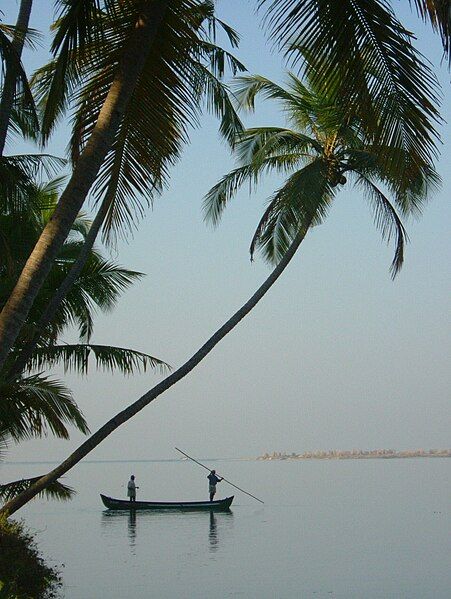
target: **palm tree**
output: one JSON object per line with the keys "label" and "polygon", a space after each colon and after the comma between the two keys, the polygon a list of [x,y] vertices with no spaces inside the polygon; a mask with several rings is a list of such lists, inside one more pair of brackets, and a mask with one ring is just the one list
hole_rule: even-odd
{"label": "palm tree", "polygon": [[[238,38],[234,31],[215,17],[212,2],[204,2],[194,14],[198,38],[188,40],[187,48],[171,58],[172,62],[168,67],[166,52],[155,54],[146,66],[146,79],[139,82],[130,100],[116,139],[100,172],[94,191],[97,212],[76,262],[42,313],[36,331],[44,328],[78,276],[101,229],[106,242],[111,243],[118,234],[124,234],[135,226],[137,220],[143,213],[146,206],[161,189],[168,177],[168,167],[177,160],[184,143],[187,139],[188,125],[195,125],[204,104],[221,118],[220,130],[225,139],[232,140],[243,127],[227,94],[227,87],[221,82],[228,62],[232,73],[244,70],[244,66],[231,55],[214,44],[216,27],[224,29],[232,45],[237,45]],[[95,69],[90,65],[83,89],[60,99],[66,103],[75,102],[77,109],[71,145],[71,162],[76,163],[87,132],[92,126],[92,120],[100,109],[103,97],[97,93],[100,76],[105,77],[105,69],[111,70],[112,58],[110,44],[101,48],[104,55],[100,61],[97,50]],[[43,133],[47,138],[62,107],[54,99],[54,92],[64,55],[59,55],[58,59],[37,72],[34,79],[38,97],[44,106]],[[172,32],[173,39],[158,37],[159,48],[181,46],[176,33]],[[21,360],[32,353],[36,342],[32,339],[22,351]],[[83,64],[87,51],[84,47],[72,57]],[[172,92],[165,97],[164,91],[169,81]],[[155,108],[155,98],[160,98],[159,106]]]}
{"label": "palm tree", "polygon": [[[27,438],[40,437],[50,432],[58,438],[68,439],[69,435],[67,425],[72,425],[85,434],[89,432],[88,426],[69,389],[61,382],[45,375],[46,370],[60,364],[67,370],[73,370],[82,374],[87,373],[90,361],[94,360],[98,368],[117,370],[127,375],[149,368],[165,369],[167,365],[155,357],[133,350],[91,343],[94,310],[108,311],[113,308],[121,293],[142,276],[140,273],[124,269],[105,259],[93,249],[79,277],[45,329],[40,331],[34,351],[24,362],[21,370],[17,369],[17,355],[29,337],[34,334],[36,320],[75,261],[89,231],[90,222],[79,215],[30,313],[15,348],[5,364],[4,375],[0,382],[0,444],[18,443]],[[59,180],[35,188],[27,203],[6,204],[0,212],[0,239],[2,247],[0,258],[0,307],[8,296],[8,292],[29,251],[54,209],[57,199]],[[0,485],[0,496],[7,500],[33,483],[35,478]],[[48,489],[51,497],[70,498],[71,490],[57,482]],[[73,344],[62,343],[61,339],[66,329],[75,327],[79,330],[80,342]]]}
{"label": "palm tree", "polygon": [[[182,0],[175,2],[132,0],[126,3],[104,0],[99,12],[99,2],[72,0],[65,4],[67,11],[63,12],[54,46],[55,53],[60,49],[64,60],[59,62],[51,91],[50,128],[53,116],[60,114],[69,93],[80,83],[84,70],[73,59],[73,49],[82,49],[85,64],[101,64],[104,54],[99,52],[100,60],[96,61],[97,51],[113,40],[110,67],[94,74],[90,94],[80,102],[95,98],[96,90],[102,89],[102,110],[92,110],[90,117],[81,120],[82,136],[76,135],[75,148],[88,138],[90,142],[83,145],[72,177],[52,222],[37,245],[0,317],[0,368],[30,307],[70,226],[118,136],[124,113],[141,73],[145,81],[145,67],[155,54],[149,47],[163,31],[176,32],[176,43],[170,47],[160,42],[157,51],[170,60],[187,46],[183,42],[197,37],[198,15],[209,2]],[[348,0],[318,3],[314,0],[259,0],[258,6],[266,8],[266,19],[273,39],[296,65],[300,60],[296,47],[302,45],[311,56],[321,57],[321,68],[316,75],[324,80],[339,77],[340,94],[350,104],[358,102],[362,109],[362,124],[370,135],[377,131],[381,147],[404,144],[410,161],[428,162],[434,157],[436,137],[434,122],[440,120],[437,109],[437,86],[433,73],[412,46],[412,35],[401,24],[388,3],[377,0]],[[444,0],[414,0],[423,18],[429,18],[442,37],[445,49],[449,54],[449,14]],[[389,152],[385,159],[392,172],[409,171],[409,165],[399,165]],[[176,100],[180,101],[189,118],[191,105],[176,87]],[[158,106],[154,106],[144,122],[158,124]],[[122,206],[122,219],[130,220],[130,208]],[[131,157],[134,164],[143,154],[134,152]],[[163,96],[155,95],[160,102],[168,97],[166,85]],[[110,154],[110,163],[114,170],[115,159]],[[109,179],[100,177],[101,185]],[[110,25],[120,23],[119,29]]]}
{"label": "palm tree", "polygon": [[[61,464],[45,476],[27,491],[4,506],[3,513],[13,513],[49,483],[53,483],[86,455],[113,431],[190,372],[255,306],[283,272],[311,227],[322,223],[332,202],[344,186],[351,180],[360,188],[373,209],[376,223],[385,238],[395,237],[395,253],[391,268],[394,277],[402,265],[406,233],[397,210],[404,216],[420,209],[429,192],[440,181],[432,166],[421,163],[412,172],[409,184],[404,178],[401,186],[381,154],[381,146],[368,137],[357,111],[349,110],[348,106],[339,102],[335,89],[315,78],[307,86],[293,75],[289,75],[288,88],[283,88],[262,77],[243,77],[238,80],[237,96],[243,105],[252,108],[255,96],[259,94],[281,102],[291,128],[269,127],[246,130],[236,142],[236,149],[241,165],[222,179],[207,195],[205,201],[206,217],[216,223],[228,201],[245,181],[256,184],[263,173],[273,171],[287,175],[286,181],[273,195],[257,227],[251,246],[251,255],[257,247],[261,249],[268,260],[276,265],[271,274],[255,293],[187,362],[135,402],[106,423]],[[380,182],[389,191],[394,200],[390,200],[384,190],[379,187]],[[397,153],[406,151],[395,147],[391,151]]]}
{"label": "palm tree", "polygon": [[[221,132],[232,138],[240,124],[225,91],[215,75],[223,72],[227,60],[234,70],[243,68],[240,63],[212,43],[208,30],[220,23],[234,44],[237,38],[231,29],[214,19],[212,2],[196,0],[131,0],[127,3],[105,0],[100,11],[98,1],[82,2],[74,0],[66,3],[58,22],[53,48],[57,58],[36,76],[38,96],[46,101],[42,128],[44,139],[48,137],[54,124],[72,99],[77,102],[74,133],[70,144],[74,168],[72,176],[61,197],[52,219],[44,230],[0,315],[0,369],[15,340],[31,306],[50,269],[51,265],[91,187],[96,182],[93,194],[100,201],[107,197],[106,228],[111,230],[119,224],[129,226],[142,209],[133,199],[136,192],[150,197],[165,179],[168,167],[178,156],[189,123],[196,123],[200,97],[207,97],[209,107],[222,117]],[[205,65],[206,60],[213,66],[213,73]]]}
{"label": "palm tree", "polygon": [[451,19],[449,1],[447,0],[410,0],[410,4],[415,4],[418,13],[424,21],[430,21],[434,30],[440,34],[441,39],[445,56],[451,61]]}
{"label": "palm tree", "polygon": [[[396,16],[390,2],[378,0],[344,0],[340,2],[317,2],[313,0],[261,0],[260,5],[266,8],[266,21],[273,41],[285,54],[290,65],[303,70],[313,80],[329,81],[342,102],[359,111],[362,127],[382,148],[403,147],[407,152],[395,155],[390,151],[382,157],[401,181],[403,172],[409,178],[410,163],[418,160],[425,163],[432,163],[437,156],[436,144],[438,137],[435,125],[441,121],[438,109],[440,95],[437,80],[430,67],[412,45],[414,35],[404,28]],[[438,3],[415,0],[417,6],[424,5],[423,15],[434,19],[431,6]],[[408,160],[404,165],[400,160]]]}
{"label": "palm tree", "polygon": [[[40,331],[35,350],[23,366],[27,370],[52,366],[61,360],[66,368],[73,367],[82,372],[87,372],[89,356],[94,357],[98,366],[110,368],[115,366],[125,374],[130,374],[134,368],[158,367],[165,368],[166,364],[154,357],[131,350],[92,344],[94,309],[107,312],[113,309],[123,291],[142,277],[142,273],[125,269],[106,259],[96,250],[91,250],[89,257],[77,280],[45,328]],[[34,193],[30,194],[28,204],[6,205],[0,212],[0,223],[2,251],[0,258],[0,306],[6,301],[16,276],[27,257],[30,249],[52,215],[58,199],[58,191],[62,181],[58,179],[34,188]],[[14,368],[4,368],[3,381],[9,381],[22,372],[16,370],[16,354],[22,354],[22,348],[31,336],[35,335],[36,324],[42,312],[76,261],[90,229],[90,221],[80,214],[72,226],[71,232],[54,264],[45,284],[42,288],[22,330],[16,346],[8,359],[8,365]],[[68,327],[78,328],[81,343],[58,345],[58,341]]]}
{"label": "palm tree", "polygon": [[2,61],[2,72],[4,76],[0,101],[0,158],[3,154],[8,127],[12,118],[14,125],[29,134],[37,134],[38,124],[33,97],[29,87],[27,77],[21,63],[22,52],[26,38],[31,36],[28,27],[32,5],[32,0],[21,0],[16,26],[12,28],[0,23],[0,57]]}
{"label": "palm tree", "polygon": [[[308,86],[289,73],[287,87],[282,87],[261,76],[242,77],[237,80],[236,96],[244,108],[253,110],[257,94],[280,103],[291,127],[262,127],[246,130],[237,143],[236,149],[241,165],[226,176],[210,190],[205,199],[206,218],[217,224],[227,203],[244,183],[256,184],[263,173],[273,171],[284,174],[293,173],[271,199],[252,240],[250,250],[252,258],[256,248],[261,249],[269,262],[278,264],[306,221],[313,225],[321,223],[338,191],[351,179],[370,201],[376,224],[385,239],[395,238],[395,253],[391,268],[393,278],[402,266],[406,235],[398,210],[404,217],[414,212],[419,213],[430,191],[438,185],[439,177],[431,165],[415,156],[415,162],[403,145],[382,146],[377,135],[369,137],[363,124],[360,105],[355,104],[349,108],[347,102],[342,102],[335,86],[329,81],[321,80],[307,70]],[[391,156],[391,162],[404,166],[398,175],[394,171],[386,156]],[[396,208],[387,196],[385,189],[394,197]]]}
{"label": "palm tree", "polygon": [[[95,358],[99,366],[106,367],[114,364],[126,374],[130,374],[133,368],[150,366],[161,367],[164,363],[151,356],[130,350],[90,344],[93,330],[93,310],[97,309],[106,312],[113,309],[121,293],[142,277],[141,273],[122,268],[105,258],[97,250],[91,250],[87,260],[77,279],[47,325],[36,333],[37,324],[41,314],[65,279],[76,261],[90,231],[91,223],[87,218],[79,215],[45,283],[40,292],[5,366],[2,379],[9,380],[32,364],[39,368],[51,366],[59,360],[65,360],[65,366],[78,363],[79,370],[86,372],[89,354]],[[6,300],[17,276],[31,248],[53,213],[58,197],[58,191],[62,181],[58,179],[44,185],[34,187],[34,192],[29,194],[28,205],[21,202],[14,205],[7,204],[0,213],[0,239],[3,250],[0,260],[0,307]],[[55,344],[69,325],[79,329],[81,344],[59,346]],[[23,359],[24,349],[31,338],[35,339],[34,351]]]}

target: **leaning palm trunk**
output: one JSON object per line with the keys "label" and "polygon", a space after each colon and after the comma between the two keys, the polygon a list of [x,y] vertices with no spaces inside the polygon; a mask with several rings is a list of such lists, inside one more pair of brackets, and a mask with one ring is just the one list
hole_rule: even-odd
{"label": "leaning palm trunk", "polygon": [[85,199],[113,142],[121,120],[140,75],[168,6],[170,0],[156,0],[145,11],[137,23],[135,31],[120,61],[117,72],[90,137],[76,164],[71,178],[59,201],[51,220],[43,231],[20,276],[16,285],[0,315],[0,370],[16,339],[34,301],[51,268],[54,259],[60,250]]}
{"label": "leaning palm trunk", "polygon": [[252,296],[225,324],[221,326],[193,356],[178,369],[128,407],[116,415],[105,424],[56,468],[41,478],[27,490],[5,504],[0,511],[0,516],[4,515],[9,516],[18,510],[49,485],[63,475],[79,462],[122,424],[130,419],[160,395],[192,371],[213,349],[256,305],[277,280],[290,262],[308,231],[308,224],[296,237],[279,263],[266,280]]}
{"label": "leaning palm trunk", "polygon": [[[15,94],[15,78],[11,68],[7,68],[3,88],[0,105],[0,156],[3,155],[8,127]],[[25,32],[27,31],[32,7],[32,0],[21,0],[19,12],[16,24],[16,31],[12,46],[20,60],[23,48],[25,39]]]}
{"label": "leaning palm trunk", "polygon": [[109,206],[109,199],[107,196],[103,201],[94,219],[78,256],[64,280],[50,300],[36,325],[32,339],[24,345],[12,367],[6,375],[7,380],[11,380],[22,372],[31,358],[41,335],[45,328],[51,321],[60,305],[64,300],[81,273],[91,253],[93,246],[107,214]]}

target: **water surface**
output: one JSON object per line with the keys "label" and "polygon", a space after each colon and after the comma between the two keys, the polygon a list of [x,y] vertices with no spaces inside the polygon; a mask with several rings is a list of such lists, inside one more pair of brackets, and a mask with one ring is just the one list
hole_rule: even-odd
{"label": "water surface", "polygon": [[[86,462],[79,465],[64,481],[79,490],[76,499],[67,503],[36,501],[18,513],[37,534],[40,547],[52,563],[63,564],[64,595],[67,599],[132,598],[185,599],[235,597],[262,599],[322,598],[449,599],[451,586],[450,459],[426,459],[266,462],[226,460],[211,462],[218,472],[265,501],[264,506],[222,483],[218,487],[220,497],[236,493],[231,513],[107,512],[100,501],[99,492],[116,497],[125,497],[125,485],[131,473],[136,474],[139,498],[153,500],[199,500],[208,497],[207,472],[189,462]],[[11,479],[46,471],[48,466],[4,463],[1,478]]]}

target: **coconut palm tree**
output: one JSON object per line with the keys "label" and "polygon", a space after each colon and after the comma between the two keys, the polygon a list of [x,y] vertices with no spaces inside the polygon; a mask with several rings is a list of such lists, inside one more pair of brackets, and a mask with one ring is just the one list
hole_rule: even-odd
{"label": "coconut palm tree", "polygon": [[[108,311],[113,308],[121,293],[143,275],[123,268],[103,258],[99,252],[92,250],[84,269],[45,329],[40,331],[34,351],[23,363],[21,370],[17,369],[17,358],[28,338],[35,333],[35,323],[43,309],[75,261],[89,231],[90,222],[84,217],[79,215],[29,315],[18,339],[17,349],[12,351],[6,363],[0,383],[0,445],[7,443],[18,443],[27,438],[44,436],[49,432],[57,437],[65,439],[69,437],[68,425],[72,425],[85,434],[89,432],[88,426],[69,389],[61,382],[44,374],[46,370],[60,364],[66,369],[85,374],[93,360],[98,368],[118,371],[128,375],[149,368],[165,369],[168,365],[152,356],[129,349],[91,343],[94,310]],[[2,249],[0,256],[0,306],[4,301],[30,249],[53,212],[58,196],[58,180],[34,189],[27,205],[21,202],[4,205],[0,213],[0,241]],[[8,499],[33,483],[33,478],[0,485],[0,496]],[[68,327],[79,329],[80,343],[67,344],[60,341]],[[58,483],[51,486],[49,493],[65,499],[71,496],[70,489]]]}
{"label": "coconut palm tree", "polygon": [[[59,361],[63,361],[66,368],[77,366],[78,371],[87,372],[89,355],[95,358],[98,366],[107,367],[117,367],[126,374],[130,374],[134,367],[166,367],[164,363],[156,358],[131,350],[91,344],[94,309],[107,312],[113,309],[121,293],[142,277],[141,273],[125,269],[104,258],[98,251],[93,249],[79,277],[45,329],[40,331],[36,350],[26,363],[26,369],[52,366]],[[0,256],[0,306],[6,301],[17,274],[27,258],[29,250],[52,215],[57,201],[61,180],[57,179],[49,183],[34,187],[34,193],[30,194],[28,204],[5,205],[0,212],[0,238],[3,250]],[[37,321],[44,308],[67,275],[76,260],[90,229],[90,221],[80,214],[72,227],[71,232],[54,264],[49,276],[29,314],[25,325],[9,360],[10,364],[16,366],[15,354],[20,354],[29,337],[34,335]],[[69,326],[78,328],[81,344],[58,345],[58,341]],[[5,367],[3,380],[11,380],[15,376]],[[14,375],[23,373],[14,370]]]}
{"label": "coconut palm tree", "polygon": [[[217,224],[227,203],[244,183],[256,184],[265,172],[292,173],[287,181],[272,197],[255,233],[250,249],[252,257],[256,248],[261,249],[269,262],[277,264],[283,256],[302,228],[302,223],[309,221],[309,226],[321,223],[338,191],[350,180],[362,191],[372,207],[376,224],[386,239],[395,238],[395,255],[391,266],[392,276],[396,275],[402,265],[406,235],[398,210],[404,218],[414,212],[419,212],[430,191],[438,185],[439,177],[432,166],[418,157],[413,162],[403,145],[382,146],[377,134],[370,138],[362,122],[361,108],[356,103],[349,108],[346,101],[342,103],[336,89],[331,83],[312,76],[309,69],[307,76],[310,84],[305,84],[293,74],[289,74],[287,86],[282,87],[261,76],[242,77],[237,80],[236,96],[244,108],[253,110],[255,97],[259,94],[280,104],[290,127],[262,127],[246,130],[237,142],[236,151],[241,164],[210,190],[205,199],[206,218]],[[403,167],[398,176],[386,159],[389,154],[394,162]]]}
{"label": "coconut palm tree", "polygon": [[32,5],[32,0],[21,0],[17,21],[15,27],[10,27],[0,22],[0,59],[2,64],[1,74],[4,75],[1,87],[2,89],[0,100],[0,158],[3,154],[8,128],[11,121],[14,127],[31,136],[36,135],[38,128],[38,122],[33,97],[29,88],[28,79],[21,63],[22,50],[27,39],[32,38],[33,32],[28,31],[28,27]]}
{"label": "coconut palm tree", "polygon": [[[108,346],[90,345],[93,329],[93,310],[97,309],[106,312],[113,309],[121,293],[143,275],[123,268],[104,258],[97,250],[91,250],[89,257],[77,280],[44,329],[40,330],[35,351],[24,364],[33,364],[38,367],[53,365],[57,359],[66,361],[66,366],[79,360],[81,370],[86,372],[88,354],[96,358],[98,365],[108,366]],[[3,249],[0,259],[0,306],[5,302],[30,249],[53,213],[58,197],[58,191],[62,181],[58,179],[44,185],[35,187],[27,205],[20,203],[12,206],[8,204],[0,214],[0,237]],[[14,373],[18,373],[16,357],[22,354],[22,349],[30,338],[35,336],[36,324],[42,312],[71,269],[84,245],[84,241],[90,230],[91,223],[86,217],[79,215],[30,313],[18,339],[17,347],[13,349],[9,362],[13,367]],[[120,356],[120,348],[111,348],[111,361],[129,375],[133,366],[164,366],[155,358],[127,350]],[[70,325],[78,328],[82,345],[55,345]],[[5,368],[3,378],[10,379],[12,374],[9,368]],[[49,359],[51,364],[39,361]],[[77,347],[80,352],[77,359]]]}
{"label": "coconut palm tree", "polygon": [[[178,43],[168,47],[163,41],[152,47],[171,60],[185,42],[198,33],[198,14],[211,2],[185,1],[172,2],[136,0],[120,4],[113,0],[95,1],[66,0],[54,46],[55,51],[61,50],[63,59],[59,64],[51,91],[50,127],[54,114],[58,117],[69,93],[81,82],[83,70],[72,57],[73,49],[82,48],[86,63],[100,64],[93,49],[101,49],[106,42],[112,41],[111,68],[97,73],[88,99],[95,99],[97,88],[103,91],[101,112],[93,110],[90,117],[81,121],[82,141],[91,140],[82,146],[74,173],[51,225],[43,234],[0,317],[0,367],[13,342],[58,249],[118,135],[125,108],[147,63],[156,54],[148,47],[169,23]],[[362,106],[362,124],[370,135],[376,133],[382,149],[403,142],[411,161],[429,162],[434,155],[436,138],[434,122],[439,120],[437,108],[437,85],[431,70],[412,46],[412,34],[401,25],[388,2],[377,0],[344,0],[340,2],[308,0],[260,0],[256,6],[266,9],[266,21],[276,44],[287,50],[287,57],[297,64],[300,56],[296,49],[301,45],[313,56],[321,56],[322,67],[316,76],[326,79],[338,77],[341,84],[338,93],[351,104],[356,101]],[[449,17],[444,0],[414,0],[421,15],[430,20],[443,37],[445,50],[449,53]],[[395,163],[401,158],[388,153],[384,158],[393,172],[408,171],[409,166]],[[176,86],[176,98],[189,118],[191,105]],[[145,121],[158,126],[158,108],[154,104]],[[130,221],[130,208],[121,204],[121,220]],[[142,153],[134,151],[128,164],[139,164]],[[163,95],[153,94],[160,104],[172,87],[164,86]],[[109,179],[100,177],[101,185],[105,186]],[[110,164],[114,167],[114,154],[110,154]],[[112,18],[119,28],[111,27]],[[158,142],[167,137],[159,135]]]}
{"label": "coconut palm tree", "polygon": [[[391,268],[394,277],[403,263],[406,234],[399,212],[403,217],[419,211],[428,194],[438,184],[439,179],[432,166],[420,162],[411,172],[410,182],[402,175],[402,186],[381,155],[381,145],[367,136],[357,110],[350,110],[347,103],[340,104],[335,89],[315,78],[306,85],[293,75],[289,75],[286,89],[260,76],[239,78],[236,94],[242,105],[252,108],[257,93],[280,103],[291,127],[266,127],[246,130],[236,141],[236,152],[241,164],[210,190],[205,199],[206,217],[216,223],[228,202],[243,183],[257,184],[263,173],[274,171],[286,175],[286,180],[270,199],[251,242],[251,255],[257,247],[275,267],[271,274],[255,293],[187,362],[135,402],[106,423],[62,463],[20,496],[5,505],[2,511],[11,513],[20,508],[36,493],[55,481],[85,456],[113,431],[186,375],[251,311],[284,271],[311,227],[320,224],[326,216],[331,204],[345,186],[352,182],[359,188],[373,210],[376,224],[386,239],[395,238],[395,253]],[[392,147],[394,153],[405,152],[402,148]]]}
{"label": "coconut palm tree", "polygon": [[213,2],[196,0],[131,0],[122,3],[116,0],[90,1],[71,0],[63,3],[52,49],[57,58],[36,75],[37,96],[46,103],[42,126],[44,140],[48,137],[55,123],[70,102],[76,100],[75,124],[71,147],[74,170],[52,218],[44,230],[0,315],[0,368],[4,361],[77,213],[94,183],[93,195],[100,201],[107,197],[106,228],[110,231],[120,226],[133,225],[135,215],[143,212],[136,195],[148,200],[165,179],[168,167],[177,157],[187,134],[187,126],[197,122],[200,98],[207,98],[208,107],[221,116],[221,132],[231,139],[241,125],[218,79],[228,61],[233,71],[244,69],[238,61],[211,42],[215,27],[221,25],[233,43],[237,40],[235,32],[213,17]]}
{"label": "coconut palm tree", "polygon": [[[161,189],[168,175],[168,167],[176,161],[187,138],[188,125],[194,125],[204,105],[221,117],[220,132],[229,142],[243,128],[228,96],[227,87],[221,82],[228,62],[232,73],[244,70],[244,66],[232,56],[214,43],[216,27],[224,29],[232,45],[237,45],[238,38],[234,31],[215,17],[212,2],[204,2],[194,14],[198,38],[188,40],[187,49],[172,57],[172,63],[168,64],[166,52],[155,54],[146,66],[146,78],[138,83],[136,91],[130,100],[118,134],[93,190],[97,211],[84,245],[70,272],[46,307],[37,326],[37,331],[45,326],[79,274],[102,227],[104,240],[109,243],[119,234],[124,234],[135,226],[137,220],[143,213],[146,206]],[[65,102],[73,101],[76,105],[76,116],[71,145],[71,162],[76,163],[87,132],[92,126],[92,120],[100,109],[102,98],[97,92],[98,80],[112,64],[112,45],[100,48],[104,55],[101,61],[96,47],[96,65],[90,66],[83,89],[63,98]],[[55,119],[61,108],[54,100],[54,90],[64,56],[60,54],[56,60],[36,73],[34,80],[39,99],[44,106],[43,133],[46,138],[52,129]],[[159,38],[159,49],[181,45],[173,31],[173,39]],[[31,340],[23,350],[21,360],[33,352],[35,341]],[[73,59],[86,62],[86,47],[74,53]],[[169,83],[172,93],[166,97],[163,92]],[[156,116],[154,103],[157,96],[160,100]]]}

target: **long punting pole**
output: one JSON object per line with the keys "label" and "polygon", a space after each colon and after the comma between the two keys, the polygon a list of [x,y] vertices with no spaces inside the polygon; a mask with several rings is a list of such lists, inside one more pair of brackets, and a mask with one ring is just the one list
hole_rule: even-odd
{"label": "long punting pole", "polygon": [[[230,481],[223,477],[220,478],[235,488],[244,493],[255,499],[264,505],[264,501],[263,501],[255,496],[246,491],[232,483]],[[175,448],[176,450],[191,460],[196,463],[210,472],[212,470],[206,466],[190,456],[181,450],[176,447]]]}

